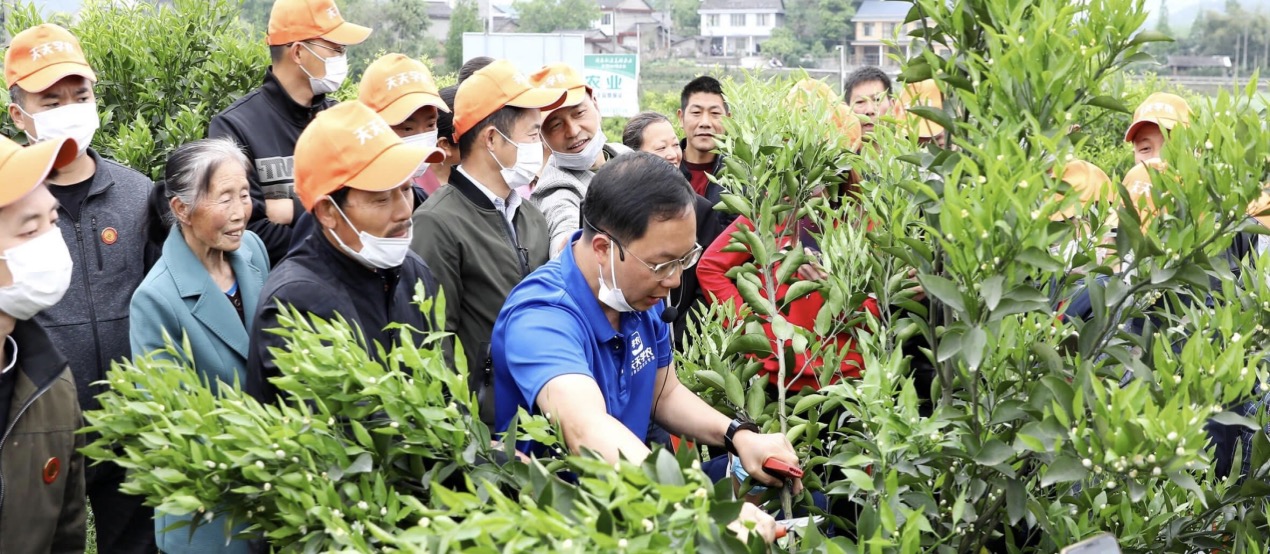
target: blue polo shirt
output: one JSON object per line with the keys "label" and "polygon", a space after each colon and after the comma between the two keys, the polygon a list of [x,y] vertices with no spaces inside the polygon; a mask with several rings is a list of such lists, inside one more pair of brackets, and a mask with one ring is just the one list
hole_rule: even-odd
{"label": "blue polo shirt", "polygon": [[[518,409],[524,407],[529,414],[537,413],[536,398],[544,386],[555,377],[571,374],[585,375],[594,379],[604,397],[607,413],[620,421],[642,441],[649,427],[657,370],[670,365],[672,355],[669,328],[660,318],[663,307],[659,304],[649,311],[621,313],[619,330],[614,330],[591,288],[575,262],[571,247],[566,247],[558,258],[540,267],[520,282],[507,297],[494,326],[492,337],[493,376],[495,395],[495,430],[504,433]],[[580,230],[570,238],[570,244],[579,238]]]}

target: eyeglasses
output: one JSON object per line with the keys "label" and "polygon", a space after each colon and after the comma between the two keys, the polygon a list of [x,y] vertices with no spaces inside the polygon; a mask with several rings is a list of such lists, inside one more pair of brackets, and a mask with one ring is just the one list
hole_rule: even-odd
{"label": "eyeglasses", "polygon": [[314,46],[333,52],[337,55],[345,55],[347,51],[347,47],[343,46],[332,47],[317,43],[303,41],[299,44],[311,46]]}
{"label": "eyeglasses", "polygon": [[658,281],[669,279],[675,274],[676,270],[685,271],[693,267],[699,260],[703,252],[703,248],[700,244],[694,243],[694,248],[686,255],[678,259],[656,264],[650,264],[624,247],[612,234],[595,227],[588,222],[587,226],[596,232],[604,234],[618,247],[620,259],[624,260],[624,254],[628,252],[638,261],[646,267]]}

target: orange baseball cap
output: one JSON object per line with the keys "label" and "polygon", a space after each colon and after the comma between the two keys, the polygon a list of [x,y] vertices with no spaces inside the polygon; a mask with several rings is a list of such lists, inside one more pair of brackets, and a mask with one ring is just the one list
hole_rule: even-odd
{"label": "orange baseball cap", "polygon": [[565,102],[568,92],[561,88],[535,88],[529,79],[506,60],[496,60],[473,74],[460,85],[456,93],[454,112],[455,135],[456,139],[498,110],[508,106],[546,111],[554,110]]}
{"label": "orange baseball cap", "polygon": [[52,169],[64,166],[74,160],[79,155],[74,139],[60,138],[38,142],[28,147],[24,147],[5,137],[0,137],[0,208],[7,206],[20,199],[45,180]]}
{"label": "orange baseball cap", "polygon": [[25,30],[13,37],[5,56],[5,76],[7,88],[17,86],[28,92],[42,92],[63,78],[73,75],[81,76],[93,82],[98,80],[86,59],[79,41],[67,30],[54,24],[43,24]]}
{"label": "orange baseball cap", "polygon": [[1152,178],[1154,173],[1160,173],[1167,170],[1167,164],[1159,158],[1153,158],[1137,164],[1127,172],[1123,179],[1122,183],[1128,191],[1133,208],[1138,209],[1141,204],[1145,211],[1139,211],[1144,226],[1149,223],[1150,219],[1160,211],[1155,205],[1151,192],[1154,186]]}
{"label": "orange baseball cap", "polygon": [[345,187],[372,192],[390,190],[406,182],[423,163],[437,163],[445,159],[441,149],[426,149],[404,143],[383,119],[370,108],[359,102],[344,102],[320,113],[306,128],[297,141],[295,152],[295,189],[306,210],[311,210],[321,198]]}
{"label": "orange baseball cap", "polygon": [[593,93],[593,89],[585,83],[584,79],[577,73],[573,67],[566,63],[558,62],[545,66],[529,77],[533,86],[548,89],[563,89],[567,91],[565,99],[558,107],[569,107],[576,106]]}
{"label": "orange baseball cap", "polygon": [[1191,111],[1187,102],[1179,96],[1174,94],[1157,92],[1150,95],[1143,101],[1135,111],[1133,120],[1125,135],[1124,142],[1131,142],[1136,133],[1146,124],[1155,124],[1166,130],[1171,130],[1179,123],[1185,126],[1189,124]]}
{"label": "orange baseball cap", "polygon": [[[1112,196],[1110,187],[1111,181],[1107,174],[1099,167],[1089,162],[1082,160],[1072,160],[1065,165],[1060,179],[1069,184],[1072,191],[1078,195],[1079,204],[1066,206],[1057,212],[1051,215],[1050,219],[1056,221],[1074,218],[1082,208],[1098,201]],[[1064,195],[1056,195],[1056,201],[1061,203],[1064,199]]]}
{"label": "orange baseball cap", "polygon": [[[899,104],[906,112],[908,108],[918,106],[925,106],[939,109],[943,109],[942,94],[933,78],[925,80],[906,84],[901,91]],[[910,114],[909,119],[917,127],[920,138],[933,138],[944,132],[943,127],[929,120]]]}
{"label": "orange baseball cap", "polygon": [[270,47],[319,38],[341,45],[352,45],[359,44],[368,38],[373,29],[345,21],[333,0],[275,0],[268,25],[267,41]]}
{"label": "orange baseball cap", "polygon": [[449,108],[441,98],[431,72],[425,64],[402,54],[393,53],[383,56],[376,60],[366,69],[359,86],[359,101],[376,111],[389,125],[399,125],[423,106],[432,106],[441,111],[450,112]]}
{"label": "orange baseball cap", "polygon": [[809,78],[805,78],[796,82],[786,96],[786,101],[791,103],[796,108],[805,105],[807,98],[817,98],[830,102],[833,106],[833,121],[838,128],[842,132],[841,139],[849,150],[854,151],[859,149],[863,132],[859,118],[852,111],[827,84],[820,80]]}

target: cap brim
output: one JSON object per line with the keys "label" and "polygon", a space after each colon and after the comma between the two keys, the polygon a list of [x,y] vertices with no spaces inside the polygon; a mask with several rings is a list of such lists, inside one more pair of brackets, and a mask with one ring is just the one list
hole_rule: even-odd
{"label": "cap brim", "polygon": [[565,102],[569,92],[565,89],[545,88],[530,88],[507,102],[506,106],[531,109],[540,109],[544,111],[549,111],[561,106]]}
{"label": "cap brim", "polygon": [[394,189],[407,181],[423,163],[437,163],[444,160],[445,154],[441,149],[427,149],[403,143],[394,145],[378,156],[357,175],[350,179],[345,185],[349,188],[371,192],[379,192]]}
{"label": "cap brim", "polygon": [[400,124],[422,107],[431,106],[448,113],[451,111],[440,97],[422,92],[414,92],[402,96],[377,113],[388,123],[394,126]]}
{"label": "cap brim", "polygon": [[55,167],[61,167],[74,160],[78,154],[76,144],[72,139],[61,138],[42,142],[20,149],[4,164],[3,169],[5,184],[0,189],[0,207],[7,206],[20,199],[46,179],[49,172]]}
{"label": "cap brim", "polygon": [[76,62],[67,61],[49,65],[21,79],[16,83],[22,90],[33,93],[43,92],[65,77],[74,75],[86,78],[93,82],[97,82],[97,77],[89,66]]}
{"label": "cap brim", "polygon": [[346,21],[334,29],[326,34],[321,36],[321,38],[340,45],[355,45],[364,42],[372,32],[371,28],[355,24]]}
{"label": "cap brim", "polygon": [[1133,122],[1125,134],[1124,142],[1132,142],[1134,136],[1144,125],[1151,124],[1167,128],[1161,123],[1154,118],[1148,118]]}

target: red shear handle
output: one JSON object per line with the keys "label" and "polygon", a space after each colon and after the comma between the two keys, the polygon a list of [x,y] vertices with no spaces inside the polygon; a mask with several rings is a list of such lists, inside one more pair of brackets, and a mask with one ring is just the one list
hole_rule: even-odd
{"label": "red shear handle", "polygon": [[805,473],[799,467],[789,464],[774,457],[769,457],[764,461],[763,466],[764,471],[771,475],[786,479],[801,479]]}

